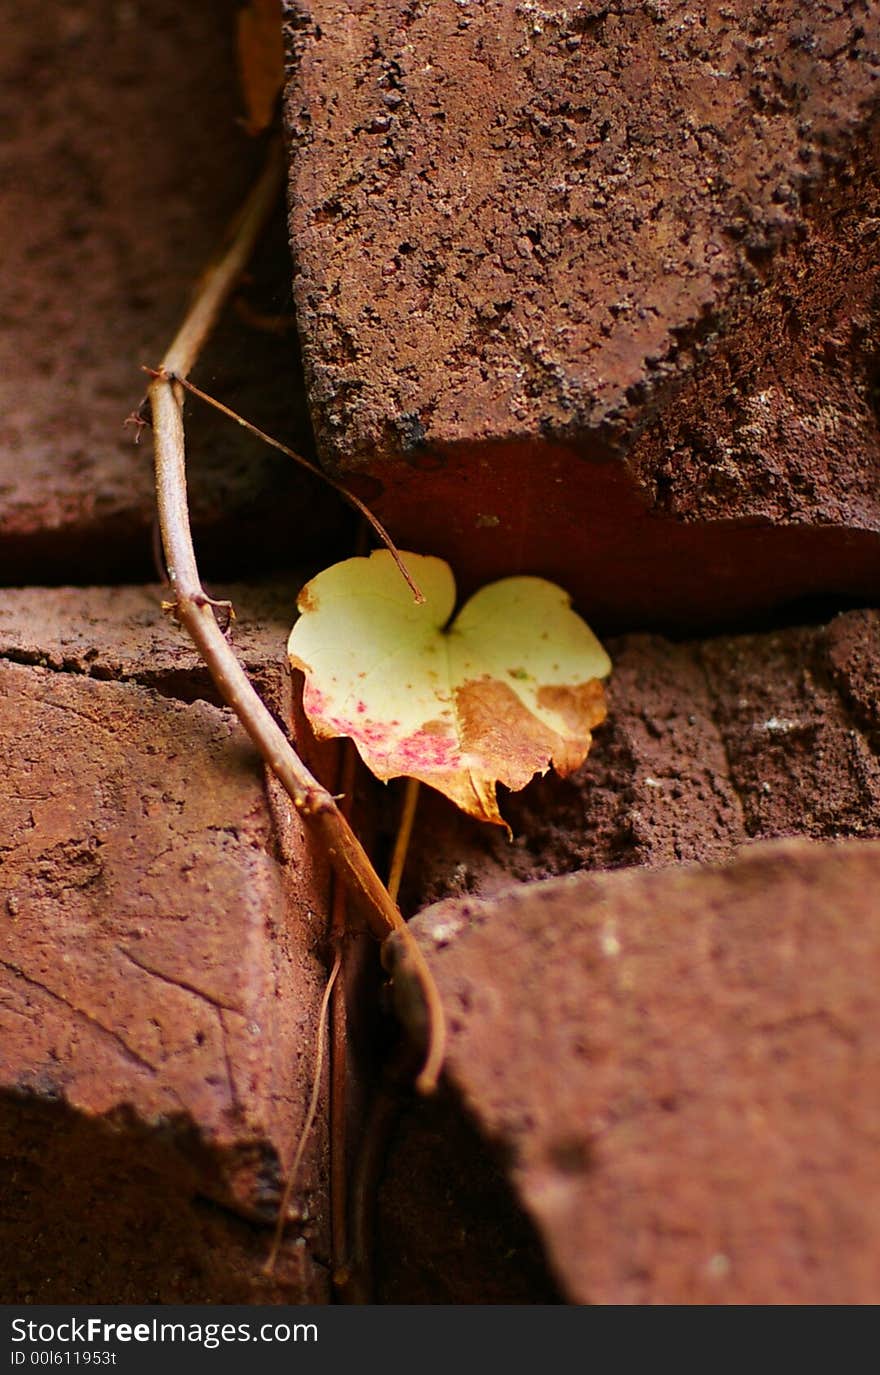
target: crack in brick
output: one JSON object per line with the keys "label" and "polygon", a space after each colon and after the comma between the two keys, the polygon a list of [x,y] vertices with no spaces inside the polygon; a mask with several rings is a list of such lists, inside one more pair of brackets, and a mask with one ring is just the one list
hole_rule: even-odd
{"label": "crack in brick", "polygon": [[135,955],[126,947],[117,944],[118,951],[141,971],[169,985],[187,992],[212,1006],[216,1011],[227,1010],[245,1018],[245,1012],[239,1007],[184,979],[177,978],[147,963]]}
{"label": "crack in brick", "polygon": [[[155,1075],[158,1071],[158,1066],[146,1059],[135,1050],[116,1029],[108,1026],[40,980],[25,972],[21,967],[10,961],[0,959],[0,965],[28,985],[37,989],[72,1012],[74,1016],[82,1020],[108,1038],[123,1051],[125,1056],[141,1068]],[[175,1097],[179,1097],[173,1089],[168,1086]]]}
{"label": "crack in brick", "polygon": [[190,704],[201,702],[222,708],[224,704],[214,688],[206,669],[199,661],[190,666],[174,668],[126,672],[123,666],[111,667],[99,663],[87,664],[78,659],[50,659],[40,652],[8,647],[0,651],[0,661],[23,667],[34,667],[56,675],[84,678],[92,681],[135,685],[172,700]]}

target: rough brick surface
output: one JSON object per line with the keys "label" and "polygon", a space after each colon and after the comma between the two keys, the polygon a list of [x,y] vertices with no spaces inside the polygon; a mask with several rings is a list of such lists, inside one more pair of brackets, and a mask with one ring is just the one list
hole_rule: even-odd
{"label": "rough brick surface", "polygon": [[[0,665],[0,716],[6,763],[0,937],[3,1103],[7,1256],[27,1254],[40,1231],[52,1238],[33,1250],[43,1300],[170,1297],[209,1301],[220,1297],[198,1278],[214,1274],[228,1298],[274,1294],[258,1278],[279,1196],[279,1172],[289,1161],[310,1093],[317,1010],[326,976],[317,954],[326,922],[325,872],[284,805],[269,808],[259,762],[230,715],[203,702],[177,703],[139,686],[7,663]],[[293,1244],[279,1293],[290,1301],[321,1295],[325,1283],[309,1259],[327,1257],[325,1138],[319,1126],[311,1139],[299,1192],[301,1244]],[[156,1229],[154,1258],[128,1270],[119,1251],[137,1216]],[[81,1266],[66,1248],[83,1199],[92,1199],[92,1233]],[[3,1283],[18,1296],[36,1283],[30,1263]],[[115,1185],[99,1203],[94,1159],[103,1160]],[[202,1255],[207,1238],[231,1234],[224,1255]],[[101,1237],[118,1258],[115,1279],[102,1270]],[[162,1270],[183,1264],[181,1290]],[[29,1183],[26,1209],[17,1192],[21,1177]]]}
{"label": "rough brick surface", "polygon": [[[408,868],[406,903],[412,911],[447,893],[494,894],[511,883],[585,868],[648,867],[729,858],[748,840],[779,835],[880,835],[877,696],[880,618],[874,610],[836,616],[829,624],[674,645],[658,636],[627,636],[610,643],[616,668],[609,685],[610,713],[584,769],[573,780],[543,779],[505,804],[517,837],[513,846],[424,792]],[[83,1212],[65,1205],[51,1214],[59,1245],[54,1290],[28,1269],[15,1279],[15,1293],[107,1294],[113,1265],[121,1275],[127,1231],[139,1220],[163,1237],[166,1279],[147,1268],[125,1269],[126,1296],[222,1293],[231,1298],[271,1297],[256,1278],[263,1229],[233,1218],[229,1210],[255,1217],[249,1194],[258,1170],[274,1185],[271,1156],[278,1139],[265,1132],[257,1149],[241,1124],[223,1145],[202,1100],[190,1106],[194,1124],[210,1144],[193,1148],[179,1124],[169,1147],[148,1120],[104,1113],[46,1105],[43,1080],[36,1096],[4,1100],[18,1176],[29,1180],[27,1195],[13,1209],[17,1238],[37,1201],[49,1159],[76,1181]],[[383,1228],[376,1273],[378,1301],[552,1301],[555,1291],[494,1162],[441,1106],[429,1121],[416,1110],[409,1116],[382,1193]],[[160,588],[10,589],[0,597],[0,655],[40,689],[31,710],[44,736],[48,689],[105,703],[113,693],[137,706],[144,738],[153,746],[164,712],[187,778],[185,796],[190,808],[209,785],[192,763],[205,749],[179,723],[227,721],[204,701],[213,691],[180,629],[159,613]],[[295,591],[286,579],[260,586],[213,587],[236,604],[235,645],[276,710],[287,714],[291,699],[282,656]],[[138,816],[140,767],[123,731],[119,743],[135,790],[121,815],[133,814],[130,841],[162,890],[149,888],[145,897],[163,911],[179,857],[178,821],[165,754],[158,763],[163,795],[147,823]],[[221,924],[235,948],[227,974],[235,988],[248,971],[239,954],[242,876],[213,881],[215,841],[199,812],[190,834],[192,875],[208,870],[213,887],[200,909],[210,931]],[[72,1236],[97,1199],[104,1173],[129,1181],[132,1158],[152,1161],[136,1188],[120,1186],[120,1205],[102,1221],[101,1247],[74,1261]],[[238,815],[253,802],[263,822],[246,830],[253,864],[264,877],[275,872],[256,777],[238,762],[218,801]],[[63,793],[84,766],[78,732],[44,738],[40,750],[53,752],[53,786]],[[98,913],[107,898],[87,849],[75,844],[57,855]],[[115,998],[118,972],[98,944],[89,959],[96,982]],[[293,1251],[283,1297],[308,1287],[308,1251]],[[33,734],[21,735],[25,713],[16,705],[11,743],[24,760],[33,758]],[[460,1256],[441,1216],[467,1217],[467,1255]],[[51,910],[59,871],[45,865],[33,881]],[[194,917],[168,935],[175,968],[194,953],[181,939]],[[320,1217],[324,1196],[319,1175],[308,1207]],[[30,816],[32,790],[15,777],[14,786]],[[214,750],[202,764],[213,775],[225,766]],[[296,840],[284,851],[294,867],[303,860]],[[222,1210],[194,1201],[195,1195],[227,1200]],[[158,853],[171,837],[175,845],[160,865]],[[435,1160],[440,1139],[457,1144]],[[76,790],[69,809],[86,815]],[[305,1036],[315,1005],[297,1028]],[[493,1247],[508,1258],[502,1266],[492,1260]],[[385,789],[370,804],[382,809]]]}
{"label": "rough brick surface", "polygon": [[[0,659],[108,680],[135,682],[182,701],[200,699],[220,705],[206,668],[184,630],[160,610],[168,590],[150,584],[137,586],[105,587],[11,588],[0,591]],[[286,660],[286,641],[296,614],[296,595],[301,582],[293,575],[257,584],[211,584],[211,595],[230,601],[236,613],[227,633],[235,652],[274,711],[289,718],[290,698]]]}
{"label": "rough brick surface", "polygon": [[[259,166],[264,151],[241,131],[234,51],[235,0],[201,0],[182,6],[169,0],[109,7],[99,0],[40,7],[14,0],[0,18],[0,64],[2,68],[3,187],[0,222],[5,267],[0,299],[0,580],[10,583],[155,577],[150,541],[154,507],[149,436],[137,447],[124,421],[140,402],[146,384],[140,364],[155,364],[167,347],[198,279]],[[311,558],[339,528],[338,503],[284,459],[194,404],[187,409],[192,505],[203,564],[240,578],[249,564],[289,561],[295,523],[299,558]],[[253,314],[290,315],[289,260],[281,206],[276,225],[254,261],[241,301],[251,309],[247,319],[232,308],[196,373],[202,383],[283,440],[302,445],[309,441],[293,331],[281,336],[253,326]]]}
{"label": "rough brick surface", "polygon": [[[295,0],[287,5],[292,63],[288,100],[296,303],[320,448],[337,470],[354,474],[405,543],[451,556],[463,586],[522,568],[565,581],[593,621],[616,632],[610,718],[576,779],[540,781],[506,804],[517,838],[513,847],[423,796],[407,880],[410,911],[446,894],[472,894],[421,919],[451,1014],[453,1045],[447,1098],[406,1112],[381,1192],[379,1301],[852,1299],[878,1300],[877,847],[741,849],[770,836],[880,836],[880,618],[870,609],[775,633],[722,634],[754,608],[820,592],[875,602],[879,579],[877,10],[874,5],[626,3],[615,8],[473,0]],[[329,1294],[327,1115],[322,1099],[276,1280],[262,1274],[280,1186],[310,1091],[327,901],[326,870],[259,767],[178,628],[158,614],[158,588],[28,587],[0,596],[0,718],[7,780],[0,806],[0,1297],[25,1302],[325,1301]],[[153,578],[151,457],[121,429],[224,227],[262,156],[239,130],[232,36],[237,2],[15,4],[1,18],[4,150],[0,462],[0,581],[41,583]],[[213,593],[237,603],[233,642],[279,717],[296,709],[282,655],[297,580],[230,589],[217,580],[268,564],[326,565],[350,550],[334,498],[194,402],[188,405],[189,470],[199,558]],[[307,448],[308,426],[293,334],[272,332],[291,304],[282,208],[200,366],[199,381],[276,434]],[[375,1010],[351,999],[349,1106],[354,1150],[377,1043],[361,1025]],[[483,907],[513,880],[627,866],[631,871],[530,885]],[[393,792],[376,788],[362,834],[392,824]],[[699,625],[714,638],[684,641],[622,631]]]}
{"label": "rough brick surface", "polygon": [[409,912],[452,894],[488,895],[511,883],[576,871],[726,859],[747,840],[803,835],[821,839],[880,836],[880,741],[877,694],[880,677],[880,612],[865,610],[842,613],[826,625],[674,644],[658,636],[633,635],[607,641],[615,669],[608,683],[609,717],[597,731],[587,763],[567,781],[549,774],[503,804],[516,838],[512,846],[493,828],[466,822],[440,799],[424,794],[404,896]]}
{"label": "rough brick surface", "polygon": [[[827,846],[792,841],[754,847],[727,865],[573,877],[515,889],[491,902],[450,901],[425,912],[415,922],[450,1017],[448,1078],[460,1101],[504,1161],[509,1178],[542,1237],[552,1267],[568,1301],[585,1303],[876,1303],[880,1294],[880,1197],[875,1159],[880,1120],[880,844],[854,841]],[[422,1216],[405,1174],[409,1228],[465,1245],[471,1217],[442,1210]],[[395,1190],[395,1152],[385,1194]],[[406,1302],[405,1282],[394,1297]]]}
{"label": "rough brick surface", "polygon": [[298,0],[288,7],[292,72],[287,98],[296,302],[319,443],[338,470],[364,473],[367,490],[404,544],[450,557],[466,582],[526,568],[567,582],[597,618],[621,624],[716,623],[754,608],[818,592],[863,592],[880,582],[880,448],[876,408],[878,190],[874,131],[880,64],[880,22],[873,6],[805,7],[791,0],[710,5],[633,3],[608,11],[577,5],[329,0]]}
{"label": "rough brick surface", "polygon": [[731,780],[741,801],[747,834],[754,837],[800,834],[822,837],[880,835],[880,758],[877,733],[865,695],[880,667],[880,613],[867,611],[841,615],[824,628],[791,629],[777,634],[709,640],[700,649],[726,754]]}

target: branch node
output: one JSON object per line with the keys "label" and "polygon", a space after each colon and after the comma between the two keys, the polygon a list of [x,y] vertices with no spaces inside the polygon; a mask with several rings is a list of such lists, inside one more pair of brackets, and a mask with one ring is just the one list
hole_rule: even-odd
{"label": "branch node", "polygon": [[304,816],[310,818],[331,814],[336,815],[338,811],[336,800],[321,787],[317,786],[307,789],[293,799],[298,811]]}
{"label": "branch node", "polygon": [[224,635],[228,633],[237,617],[233,603],[225,599],[215,599],[209,596],[202,590],[193,595],[191,599],[194,605],[201,607],[210,607],[215,611],[223,614],[217,618]]}

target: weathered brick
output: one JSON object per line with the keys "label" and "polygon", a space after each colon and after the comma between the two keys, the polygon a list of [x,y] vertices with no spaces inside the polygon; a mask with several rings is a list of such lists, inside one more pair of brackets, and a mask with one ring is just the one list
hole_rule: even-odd
{"label": "weathered brick", "polygon": [[[106,680],[137,683],[182,701],[202,700],[221,705],[207,669],[185,632],[159,608],[169,595],[167,588],[146,584],[115,587],[29,587],[4,589],[0,594],[0,659]],[[298,580],[292,575],[256,584],[210,585],[213,596],[231,601],[235,616],[226,632],[237,655],[274,711],[288,719],[291,707],[285,644],[295,617]]]}
{"label": "weathered brick", "polygon": [[[155,366],[168,346],[199,278],[259,167],[264,148],[241,129],[234,45],[236,0],[159,1],[109,12],[102,0],[46,8],[15,0],[0,19],[0,111],[4,148],[0,233],[4,246],[0,347],[0,581],[7,583],[155,578],[152,542],[154,503],[149,434],[137,447],[124,419],[138,406],[146,386],[141,364]],[[324,561],[323,547],[340,533],[339,503],[287,460],[194,403],[187,407],[191,501],[202,565],[227,576],[297,558]],[[268,332],[231,308],[201,359],[196,378],[277,437],[306,447],[310,441],[292,320],[286,334]],[[289,259],[281,204],[275,223],[250,267],[250,280],[241,293],[252,314],[279,315],[289,300]]]}
{"label": "weathered brick", "polygon": [[[447,1078],[458,1100],[502,1162],[509,1182],[536,1227],[565,1298],[576,1303],[876,1303],[880,1294],[880,1199],[875,1158],[880,1119],[880,844],[857,840],[827,846],[799,840],[754,846],[726,865],[576,876],[513,889],[491,901],[449,900],[418,916],[415,925],[446,1005],[451,1034]],[[426,1299],[415,1236],[425,1236],[428,1255],[444,1248],[448,1266],[474,1233],[473,1218],[449,1193],[435,1211],[395,1172],[408,1137],[392,1150],[384,1191],[385,1245],[408,1235],[412,1280],[399,1270],[385,1301],[405,1302],[414,1283]],[[467,1164],[457,1161],[457,1178],[467,1178]]]}
{"label": "weathered brick", "polygon": [[[319,955],[326,924],[326,872],[283,801],[269,806],[260,762],[230,714],[206,703],[173,701],[137,684],[7,663],[0,664],[0,723],[6,760],[0,912],[0,1096],[3,1106],[5,1255],[14,1261],[2,1284],[7,1299],[33,1292],[44,1301],[279,1299],[295,1301],[326,1295],[327,1216],[326,1139],[320,1120],[311,1137],[296,1198],[301,1218],[274,1286],[260,1275],[279,1198],[280,1174],[291,1158],[311,1091],[317,1015],[326,975]],[[137,1222],[155,1230],[150,1254],[129,1267],[123,1258]],[[89,1199],[90,1236],[78,1261],[69,1244]],[[99,1201],[99,1160],[114,1183]],[[27,1182],[27,1208],[20,1205],[21,1179]]]}
{"label": "weathered brick", "polygon": [[288,7],[292,69],[287,96],[295,296],[318,441],[338,473],[356,474],[402,544],[449,557],[466,585],[524,569],[569,585],[596,620],[622,627],[719,624],[753,609],[823,592],[865,594],[880,585],[880,438],[876,407],[878,186],[876,154],[880,21],[876,8],[743,0],[696,9],[685,0],[599,9],[584,5],[330,0],[298,0]]}

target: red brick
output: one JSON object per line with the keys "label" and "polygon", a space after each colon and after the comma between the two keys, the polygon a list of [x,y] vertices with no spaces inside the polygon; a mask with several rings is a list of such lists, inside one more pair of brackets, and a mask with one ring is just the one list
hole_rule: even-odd
{"label": "red brick", "polygon": [[[875,1158],[880,1119],[880,844],[854,841],[828,846],[800,840],[755,846],[726,865],[576,876],[512,890],[492,901],[450,900],[421,915],[415,925],[443,996],[452,1033],[447,1078],[460,1103],[504,1165],[508,1180],[537,1228],[563,1295],[575,1303],[876,1303],[880,1294],[880,1199]],[[472,1218],[449,1207],[425,1215],[411,1189],[404,1206],[436,1250],[436,1233],[466,1246]],[[385,1195],[395,1189],[393,1152]],[[388,1299],[406,1302],[405,1288]]]}
{"label": "red brick", "polygon": [[[234,44],[236,0],[163,1],[108,10],[102,0],[67,6],[38,6],[14,0],[0,19],[0,120],[5,135],[0,235],[5,248],[0,362],[0,580],[11,583],[155,577],[152,549],[154,502],[149,433],[137,447],[125,422],[146,390],[141,364],[156,365],[170,343],[192,293],[260,165],[264,143],[248,140],[241,127]],[[323,559],[323,546],[339,534],[338,502],[289,463],[195,403],[188,408],[191,501],[203,566],[239,577],[251,566],[285,562],[295,544],[300,559]],[[310,439],[293,328],[278,336],[256,328],[230,309],[199,364],[198,381],[280,438],[307,446]],[[289,296],[289,261],[281,204],[275,225],[252,264],[243,294],[252,309],[278,315]]]}
{"label": "red brick", "polygon": [[[160,608],[168,596],[168,588],[148,584],[137,586],[99,587],[28,587],[3,589],[0,593],[0,659],[106,680],[134,682],[182,701],[201,699],[220,705],[207,670],[185,632]],[[285,644],[296,615],[297,578],[293,574],[257,584],[211,584],[211,594],[230,601],[236,614],[228,629],[229,640],[241,661],[275,712],[289,716],[290,698]]]}
{"label": "red brick", "polygon": [[[292,1302],[327,1294],[319,1261],[327,1255],[325,1136],[320,1117],[309,1144],[297,1197],[300,1219],[275,1288],[260,1278],[281,1184],[303,1121],[311,1086],[318,1008],[326,975],[318,954],[326,924],[325,874],[284,803],[268,805],[260,763],[229,713],[199,701],[187,706],[137,685],[6,663],[0,666],[0,717],[6,760],[0,971],[2,975],[0,1077],[7,1165],[2,1191],[9,1205],[22,1177],[28,1181],[28,1208],[3,1206],[8,1232],[3,1254],[15,1258],[15,1273],[3,1280],[6,1297],[19,1297],[39,1280],[42,1301],[147,1301],[154,1293],[201,1302],[274,1296]],[[124,1248],[138,1217],[156,1230],[151,1258],[128,1265]],[[85,1197],[92,1200],[91,1234],[79,1265],[69,1246]],[[93,1161],[103,1159],[115,1183],[98,1203]],[[117,1266],[105,1274],[102,1247],[113,1250]],[[204,1252],[227,1233],[223,1255]],[[162,1272],[174,1259],[183,1279]]]}
{"label": "red brick", "polygon": [[355,475],[403,545],[448,557],[466,585],[523,569],[568,585],[595,620],[617,626],[711,626],[761,607],[819,593],[867,594],[880,585],[879,441],[876,405],[878,187],[875,132],[880,46],[877,11],[746,0],[696,11],[686,0],[598,12],[559,3],[532,5],[297,0],[290,8],[288,39],[293,66],[287,96],[295,296],[318,441],[337,473]]}

